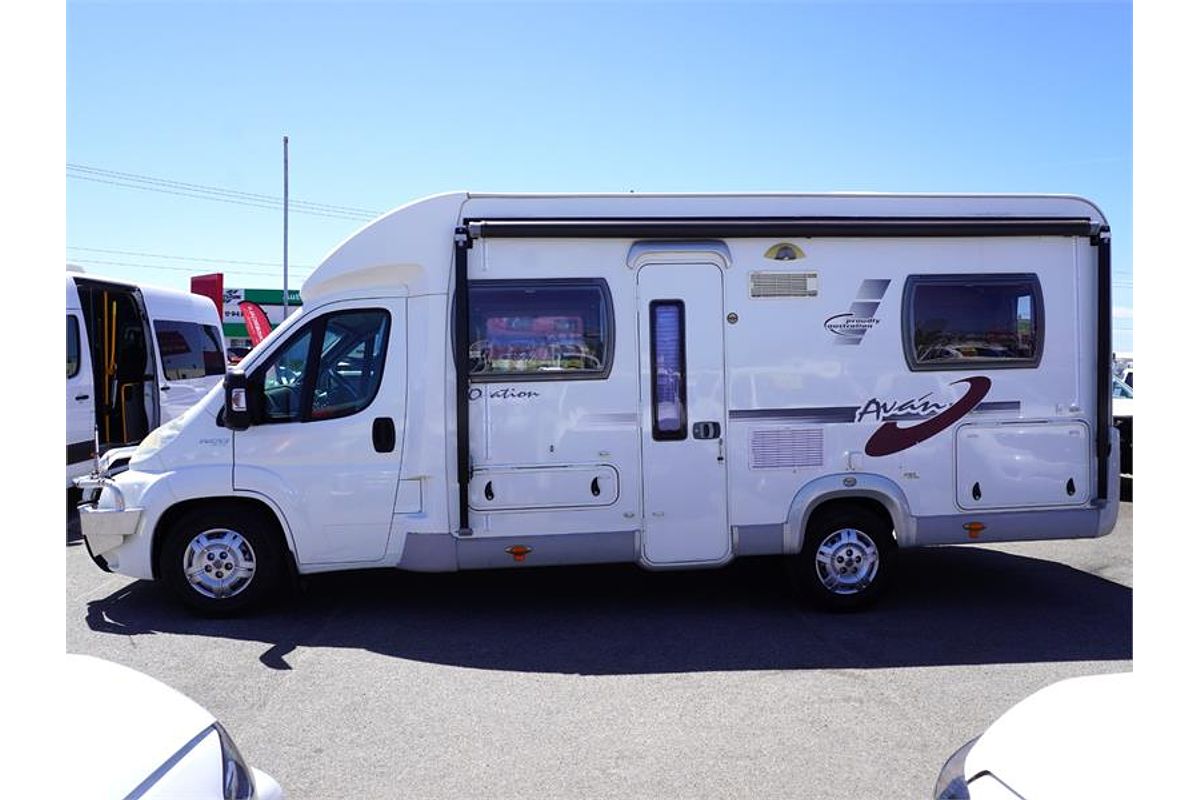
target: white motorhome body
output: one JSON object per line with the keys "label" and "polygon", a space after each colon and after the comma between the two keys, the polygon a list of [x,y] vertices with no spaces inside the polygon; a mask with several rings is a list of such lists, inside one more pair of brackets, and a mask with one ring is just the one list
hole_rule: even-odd
{"label": "white motorhome body", "polygon": [[[847,606],[871,598],[885,579],[895,546],[1099,536],[1112,530],[1117,512],[1115,434],[1110,424],[1109,231],[1100,210],[1084,199],[1056,196],[707,195],[485,195],[458,193],[413,202],[372,223],[336,248],[304,285],[305,306],[262,342],[227,380],[226,398],[215,392],[142,450],[81,517],[90,548],[104,566],[135,577],[167,579],[196,607],[235,608],[291,565],[301,573],[374,566],[421,570],[629,561],[654,569],[716,567],[739,555],[788,555],[819,598]],[[218,579],[198,558],[217,561]]]}
{"label": "white motorhome body", "polygon": [[78,272],[66,273],[67,354],[67,480],[89,473],[97,431],[102,450],[136,443],[160,424],[180,415],[217,385],[225,371],[223,338],[220,317],[212,300],[188,292],[147,286]]}

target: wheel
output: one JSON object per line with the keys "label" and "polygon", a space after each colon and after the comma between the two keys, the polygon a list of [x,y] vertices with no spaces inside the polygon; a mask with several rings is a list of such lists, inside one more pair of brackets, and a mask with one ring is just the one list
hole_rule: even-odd
{"label": "wheel", "polygon": [[277,522],[268,513],[239,509],[213,508],[190,512],[174,523],[167,532],[159,558],[159,575],[187,607],[201,614],[219,616],[236,613],[260,603],[278,587],[284,568],[284,556],[279,543]]}
{"label": "wheel", "polygon": [[865,509],[842,507],[824,512],[810,520],[800,554],[791,566],[794,579],[821,607],[830,610],[853,610],[863,608],[875,602],[890,580],[896,547],[891,524],[887,518]]}

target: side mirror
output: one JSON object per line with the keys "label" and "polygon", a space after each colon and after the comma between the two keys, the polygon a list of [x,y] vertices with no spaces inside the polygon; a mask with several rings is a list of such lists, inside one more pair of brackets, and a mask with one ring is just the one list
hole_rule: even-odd
{"label": "side mirror", "polygon": [[248,380],[243,370],[234,367],[227,372],[224,379],[225,405],[224,423],[227,428],[235,431],[248,429],[252,423],[248,400]]}

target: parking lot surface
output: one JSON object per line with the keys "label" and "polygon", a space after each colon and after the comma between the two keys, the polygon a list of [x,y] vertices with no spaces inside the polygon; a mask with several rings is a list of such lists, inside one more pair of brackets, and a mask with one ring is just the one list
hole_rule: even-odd
{"label": "parking lot surface", "polygon": [[1132,503],[1122,503],[1117,529],[1105,539],[902,550],[894,587],[877,607],[861,614],[822,614],[791,596],[777,559],[745,559],[719,571],[648,573],[628,565],[425,575],[386,570],[314,576],[300,592],[251,617],[210,621],[189,615],[158,585],[103,573],[92,564],[78,538],[78,520],[68,518],[66,648],[132,666],[184,692],[222,719],[249,762],[275,776],[291,798],[374,797],[464,798],[655,797],[927,798],[945,758],[1015,702],[1050,682],[1078,675],[1129,670],[1132,666]]}

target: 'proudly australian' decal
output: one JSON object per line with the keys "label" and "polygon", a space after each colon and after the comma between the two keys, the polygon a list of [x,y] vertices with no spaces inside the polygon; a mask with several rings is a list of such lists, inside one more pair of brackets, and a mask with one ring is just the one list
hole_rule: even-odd
{"label": "'proudly australian' decal", "polygon": [[866,333],[881,321],[874,316],[891,282],[887,279],[867,279],[862,281],[855,299],[847,312],[836,314],[826,319],[823,326],[834,336],[834,344],[849,345],[859,345]]}

